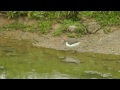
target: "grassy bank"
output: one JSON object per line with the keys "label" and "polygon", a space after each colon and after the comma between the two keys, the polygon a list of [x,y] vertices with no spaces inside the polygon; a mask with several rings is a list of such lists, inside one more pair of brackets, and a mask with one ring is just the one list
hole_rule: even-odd
{"label": "grassy bank", "polygon": [[[119,25],[120,21],[120,12],[118,11],[2,11],[1,10],[0,15],[3,16],[9,20],[13,20],[15,21],[6,25],[0,25],[0,30],[19,30],[33,32],[38,32],[44,34],[45,34],[49,33],[52,28],[53,25],[57,23],[61,24],[60,25],[60,27],[56,29],[53,33],[54,36],[58,36],[63,34],[64,33],[71,37],[78,37],[82,35],[88,34],[92,34],[88,31],[88,26],[83,24],[84,21],[88,19],[95,19],[96,21],[101,27],[105,32],[110,32],[110,29],[105,27],[108,26],[112,26]],[[71,33],[71,32],[67,30],[69,26],[76,26],[74,33]],[[23,19],[23,22],[19,22],[19,19],[17,19],[21,17],[24,18],[24,17],[28,18],[27,20]],[[35,20],[35,23],[31,24],[28,24],[29,20]]]}

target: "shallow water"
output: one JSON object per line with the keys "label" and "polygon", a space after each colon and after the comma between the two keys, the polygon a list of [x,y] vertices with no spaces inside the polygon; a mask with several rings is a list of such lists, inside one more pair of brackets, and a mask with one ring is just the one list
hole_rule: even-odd
{"label": "shallow water", "polygon": [[78,52],[68,51],[61,51],[52,49],[37,47],[32,46],[31,42],[23,40],[21,41],[17,40],[1,39],[0,40],[0,79],[45,79],[71,79],[69,78],[76,79],[115,79],[120,78],[120,55],[112,55],[102,54],[98,54],[87,52],[82,53]]}

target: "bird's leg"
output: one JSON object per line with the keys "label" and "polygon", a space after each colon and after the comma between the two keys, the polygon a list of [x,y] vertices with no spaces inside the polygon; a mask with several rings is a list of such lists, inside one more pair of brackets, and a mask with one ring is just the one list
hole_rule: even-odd
{"label": "bird's leg", "polygon": [[74,50],[73,49],[71,53],[74,53],[76,51]]}
{"label": "bird's leg", "polygon": [[71,51],[71,53],[74,53],[75,52],[75,48],[72,48]]}
{"label": "bird's leg", "polygon": [[79,47],[74,47],[72,51],[72,53],[75,53],[78,48]]}
{"label": "bird's leg", "polygon": [[68,49],[69,48],[65,47],[65,51],[68,51]]}

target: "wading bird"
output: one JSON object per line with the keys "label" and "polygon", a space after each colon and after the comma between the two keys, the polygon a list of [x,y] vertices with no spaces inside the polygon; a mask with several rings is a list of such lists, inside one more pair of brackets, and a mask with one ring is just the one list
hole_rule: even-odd
{"label": "wading bird", "polygon": [[66,47],[70,48],[74,48],[74,49],[78,47],[80,43],[80,41],[79,41],[74,38],[69,38],[69,39],[65,36],[62,37],[66,46]]}

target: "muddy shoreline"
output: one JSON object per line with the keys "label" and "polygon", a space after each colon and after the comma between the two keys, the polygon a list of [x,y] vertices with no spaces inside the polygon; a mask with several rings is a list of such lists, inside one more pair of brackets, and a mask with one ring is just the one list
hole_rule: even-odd
{"label": "muddy shoreline", "polygon": [[[79,46],[73,50],[75,50],[81,52],[89,52],[98,53],[109,54],[113,54],[120,55],[120,31],[118,30],[117,30],[113,32],[108,34],[93,34],[84,36],[84,37],[79,38],[77,39],[81,42]],[[58,50],[70,50],[70,49],[66,47],[63,43],[63,39],[62,41],[61,37],[55,37],[50,34],[44,35],[38,35],[37,33],[23,32],[19,30],[17,31],[4,31],[0,32],[0,38],[16,39],[19,40],[26,40],[31,41],[32,45],[37,47],[41,47],[50,48]]]}

